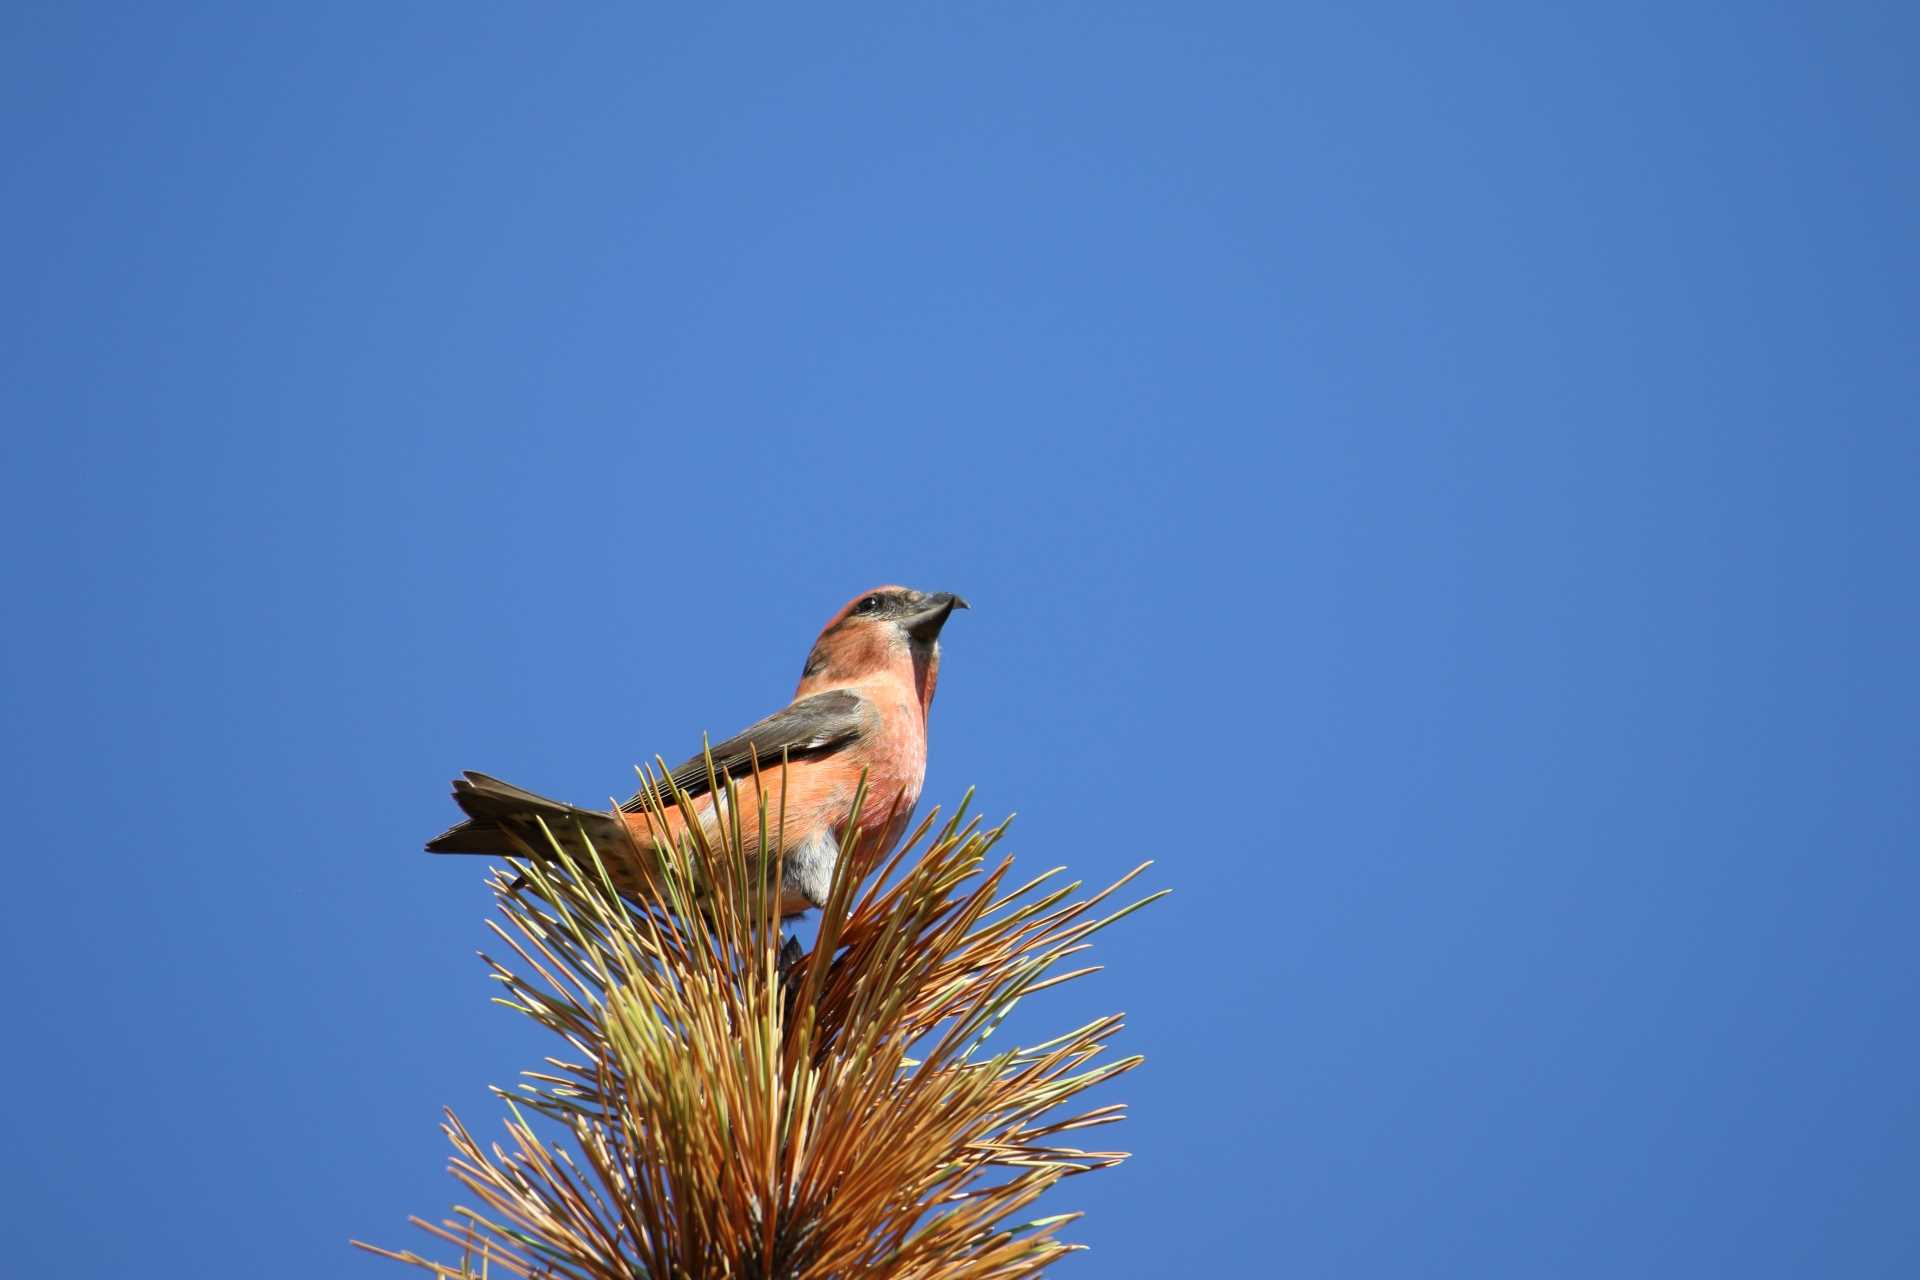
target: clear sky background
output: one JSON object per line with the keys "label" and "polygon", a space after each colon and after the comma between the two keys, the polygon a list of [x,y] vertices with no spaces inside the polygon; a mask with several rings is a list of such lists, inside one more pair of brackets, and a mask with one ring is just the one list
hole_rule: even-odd
{"label": "clear sky background", "polygon": [[685,754],[785,701],[816,628],[847,596],[885,580],[965,593],[933,719],[927,799],[1013,811],[1019,864],[1108,879],[1144,856],[1173,897],[1103,938],[1106,972],[1042,1010],[1051,1025],[1121,1007],[1146,1066],[1119,1088],[1133,1163],[1068,1187],[1079,1276],[1911,1276],[1920,1270],[1920,825],[1916,812],[1917,12],[1910,5],[1087,5],[810,7],[15,4],[0,12],[0,335],[6,819],[4,1270],[21,1275],[400,1275],[344,1242],[421,1243],[403,1219],[459,1199],[436,1126],[443,1103],[497,1133],[485,1086],[532,1064],[544,1043],[487,999],[482,866],[417,852],[452,816],[445,780],[472,767],[587,803],[630,788],[635,760]]}

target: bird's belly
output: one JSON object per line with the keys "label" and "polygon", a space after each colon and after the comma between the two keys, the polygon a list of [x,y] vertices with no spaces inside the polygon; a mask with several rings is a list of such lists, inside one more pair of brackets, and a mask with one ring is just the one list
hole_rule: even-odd
{"label": "bird's belly", "polygon": [[[759,785],[750,779],[735,783],[734,800],[740,807],[739,822],[743,845],[751,857],[763,846],[782,844],[789,851],[820,833],[837,827],[846,819],[853,799],[853,787],[819,770],[794,766],[785,780],[777,769],[763,775]],[[729,806],[723,795],[715,805],[707,796],[697,801],[702,826],[710,841],[718,841],[722,822],[730,822]],[[762,826],[763,804],[765,831]]]}
{"label": "bird's belly", "polygon": [[[764,770],[759,779],[736,779],[732,804],[738,804],[743,851],[750,862],[765,865],[761,850],[779,845],[790,858],[825,834],[837,849],[843,842],[864,767],[867,788],[856,824],[865,832],[860,841],[863,859],[885,855],[904,833],[919,798],[924,768],[924,739],[906,741],[857,761],[836,757],[794,762],[784,769]],[[642,845],[678,840],[686,830],[686,820],[677,808],[667,807],[665,830],[646,812],[625,815],[628,824]],[[701,795],[689,804],[709,843],[718,846],[723,828],[732,829],[731,806],[725,796]]]}

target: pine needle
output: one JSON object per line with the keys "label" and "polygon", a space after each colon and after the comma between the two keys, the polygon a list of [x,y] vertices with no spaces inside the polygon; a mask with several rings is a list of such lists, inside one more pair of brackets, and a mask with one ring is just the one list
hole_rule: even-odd
{"label": "pine needle", "polygon": [[[811,954],[782,967],[777,865],[749,867],[744,848],[778,846],[784,812],[768,813],[758,762],[749,780],[711,783],[727,798],[716,839],[694,827],[675,849],[595,848],[582,830],[584,865],[557,839],[491,877],[502,921],[490,925],[524,968],[486,958],[491,978],[507,989],[497,1000],[563,1038],[568,1048],[507,1092],[509,1146],[482,1146],[449,1111],[450,1171],[476,1201],[440,1223],[414,1222],[455,1253],[448,1262],[364,1244],[360,1247],[452,1280],[504,1277],[736,1277],[745,1280],[855,1275],[946,1280],[1033,1275],[1077,1247],[1056,1237],[1078,1214],[1017,1218],[1062,1178],[1117,1164],[1125,1155],[1051,1145],[1055,1136],[1120,1120],[1122,1104],[1086,1107],[1080,1096],[1139,1064],[1138,1056],[1097,1063],[1122,1021],[1116,1014],[1033,1044],[979,1054],[1021,999],[1097,971],[1097,964],[1051,972],[1093,934],[1161,894],[1090,919],[1091,911],[1145,868],[1077,901],[1078,883],[1050,886],[1059,868],[1006,891],[1011,858],[988,870],[987,855],[1008,828],[930,814],[881,868],[865,832],[849,836]],[[685,798],[664,771],[641,769],[649,819],[665,831],[662,807]],[[615,884],[646,884],[645,897],[620,893]]]}

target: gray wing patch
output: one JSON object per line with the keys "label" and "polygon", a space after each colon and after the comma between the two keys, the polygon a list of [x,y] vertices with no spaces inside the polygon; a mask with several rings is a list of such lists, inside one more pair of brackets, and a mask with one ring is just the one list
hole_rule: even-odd
{"label": "gray wing patch", "polygon": [[[833,752],[857,740],[864,733],[867,707],[862,697],[847,690],[832,690],[801,699],[711,748],[715,774],[723,778],[750,776],[756,756],[763,772],[778,768],[784,751],[790,761]],[[674,784],[689,795],[700,795],[710,790],[705,755],[696,755],[669,772]],[[637,793],[620,807],[627,812],[638,812],[645,808],[644,793]]]}

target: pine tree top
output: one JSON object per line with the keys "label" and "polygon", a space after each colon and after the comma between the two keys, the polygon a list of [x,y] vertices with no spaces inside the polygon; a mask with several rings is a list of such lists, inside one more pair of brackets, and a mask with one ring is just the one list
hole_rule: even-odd
{"label": "pine tree top", "polygon": [[[362,1245],[447,1278],[518,1277],[1001,1277],[1033,1274],[1076,1247],[1057,1238],[1073,1212],[1015,1220],[1061,1178],[1118,1164],[1126,1153],[1062,1146],[1061,1136],[1121,1119],[1120,1103],[1082,1109],[1084,1092],[1139,1065],[1139,1056],[1101,1060],[1122,1019],[1113,1014],[1038,1043],[987,1048],[994,1031],[1025,997],[1098,970],[1061,964],[1087,949],[1090,935],[1162,894],[1099,915],[1097,909],[1148,866],[1087,897],[1056,868],[1010,889],[1011,856],[987,862],[1008,823],[987,829],[965,815],[971,793],[947,821],[933,811],[882,865],[851,831],[811,951],[781,945],[777,867],[748,869],[742,823],[778,831],[755,776],[727,789],[730,826],[711,842],[698,832],[656,860],[634,847],[597,849],[579,832],[590,859],[583,865],[558,841],[490,874],[502,921],[489,922],[513,957],[485,958],[505,1003],[561,1037],[563,1047],[505,1098],[511,1149],[482,1143],[449,1111],[450,1171],[478,1201],[438,1223],[412,1220],[457,1252],[452,1262]],[[630,896],[615,890],[609,859],[640,860],[654,893]],[[676,787],[647,769],[642,776],[670,804]]]}

